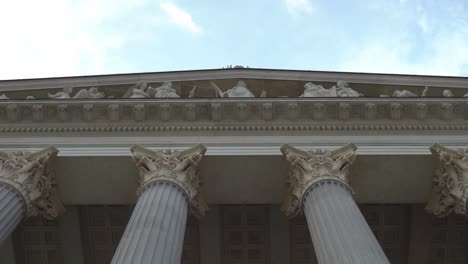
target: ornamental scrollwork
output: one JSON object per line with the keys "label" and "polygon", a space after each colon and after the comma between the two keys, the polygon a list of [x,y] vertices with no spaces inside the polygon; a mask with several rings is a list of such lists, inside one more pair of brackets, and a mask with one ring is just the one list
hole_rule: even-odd
{"label": "ornamental scrollwork", "polygon": [[468,184],[468,150],[464,150],[460,149],[454,150],[445,147],[438,144],[433,144],[430,149],[433,155],[438,161],[438,165],[434,172],[432,183],[432,192],[428,204],[426,205],[426,209],[435,215],[441,217],[447,216],[452,212],[465,215],[467,214]]}
{"label": "ornamental scrollwork", "polygon": [[33,216],[40,215],[48,219],[53,219],[59,216],[64,210],[62,203],[57,193],[55,177],[52,166],[57,155],[58,151],[55,147],[51,146],[35,153],[27,152],[0,152],[0,182],[11,185],[21,193],[26,205],[26,216]]}
{"label": "ornamental scrollwork", "polygon": [[289,191],[282,205],[281,209],[287,216],[292,217],[302,213],[302,203],[303,197],[309,187],[322,180],[333,180],[341,182],[347,186],[349,183],[349,170],[355,159],[356,146],[351,143],[341,148],[332,151],[319,149],[308,151],[303,151],[288,145],[284,145],[281,150],[289,165],[289,172],[288,179]]}
{"label": "ornamental scrollwork", "polygon": [[140,194],[148,184],[157,181],[165,181],[173,183],[183,189],[188,196],[191,206],[191,213],[198,218],[204,216],[208,208],[207,204],[200,193],[200,186],[201,186],[198,166],[206,150],[205,146],[197,145],[184,151],[174,150],[170,150],[152,151],[137,145],[131,148],[132,155],[139,172],[139,186],[138,194]]}

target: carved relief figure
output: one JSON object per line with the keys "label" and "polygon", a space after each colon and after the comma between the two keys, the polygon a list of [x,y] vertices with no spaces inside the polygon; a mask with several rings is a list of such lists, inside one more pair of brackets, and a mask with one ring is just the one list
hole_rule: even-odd
{"label": "carved relief figure", "polygon": [[416,94],[407,90],[401,90],[403,91],[397,90],[395,90],[391,96],[387,95],[380,95],[380,97],[419,97]]}
{"label": "carved relief figure", "polygon": [[[232,88],[231,88],[224,92],[212,81],[210,81],[210,86],[215,90],[217,97],[225,97],[229,98],[242,97],[255,97],[255,95],[248,89],[247,85],[244,81],[240,80],[236,83],[238,84]],[[264,96],[263,92],[261,96]]]}
{"label": "carved relief figure", "polygon": [[72,97],[71,95],[74,88],[70,87],[64,87],[62,92],[58,92],[54,94],[52,94],[48,93],[48,97],[52,99],[68,99],[72,98],[77,99],[88,99],[93,98],[97,99],[106,97],[105,96],[104,92],[99,92],[98,88],[96,87],[92,87],[87,90],[85,89],[80,90],[77,94]]}
{"label": "carved relief figure", "polygon": [[58,92],[54,94],[52,94],[48,93],[48,97],[51,99],[70,99],[71,97],[72,89],[74,88],[70,87],[64,87],[62,92]]}
{"label": "carved relief figure", "polygon": [[336,91],[336,87],[333,87],[329,89],[327,89],[320,85],[317,85],[311,82],[309,82],[304,85],[304,91],[302,95],[299,97],[335,97],[337,96]]}
{"label": "carved relief figure", "polygon": [[451,90],[447,89],[445,91],[444,89],[442,93],[443,97],[455,97],[455,96]]}
{"label": "carved relief figure", "polygon": [[327,89],[320,85],[317,85],[311,82],[306,83],[304,86],[304,93],[299,97],[358,97],[362,95],[351,88],[347,82],[341,80],[337,82],[337,85]]}
{"label": "carved relief figure", "polygon": [[157,98],[180,98],[176,91],[172,86],[172,82],[168,81],[166,82],[165,82],[160,86],[156,88],[149,86],[147,92],[150,97]]}
{"label": "carved relief figure", "polygon": [[[400,91],[401,90],[395,90],[391,96],[389,95],[380,95],[380,97],[419,97],[418,95],[408,90],[404,90]],[[422,92],[421,97],[426,97],[428,92],[429,88],[426,86],[424,90]]]}
{"label": "carved relief figure", "polygon": [[363,96],[362,94],[354,90],[350,87],[348,83],[342,80],[339,80],[335,89],[338,97],[358,97]]}
{"label": "carved relief figure", "polygon": [[131,99],[140,98],[148,98],[150,97],[147,93],[148,84],[144,81],[141,81],[130,87],[122,97],[123,98],[133,98]]}
{"label": "carved relief figure", "polygon": [[95,99],[104,98],[105,96],[105,94],[104,93],[99,91],[97,87],[92,87],[87,90],[85,89],[80,90],[73,98],[78,98],[82,99],[95,98]]}
{"label": "carved relief figure", "polygon": [[180,97],[172,86],[172,82],[168,81],[163,83],[161,86],[154,88],[148,85],[146,81],[141,81],[136,84],[130,87],[127,91],[121,98],[178,98]]}

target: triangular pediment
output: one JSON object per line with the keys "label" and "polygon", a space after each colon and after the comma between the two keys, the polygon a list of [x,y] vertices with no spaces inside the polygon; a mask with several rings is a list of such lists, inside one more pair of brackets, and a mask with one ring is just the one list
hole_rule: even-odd
{"label": "triangular pediment", "polygon": [[378,97],[382,95],[391,95],[397,90],[406,90],[420,96],[425,88],[430,88],[426,96],[435,97],[442,97],[444,90],[450,90],[455,97],[462,97],[468,93],[468,78],[458,77],[425,76],[409,75],[331,72],[309,71],[277,70],[243,68],[166,72],[126,74],[54,78],[0,81],[0,94],[4,93],[7,98],[19,100],[28,98],[43,99],[50,99],[48,94],[55,94],[68,87],[72,88],[71,98],[84,89],[88,90],[92,87],[96,87],[100,93],[104,94],[103,98],[120,99],[125,97],[131,87],[139,82],[144,81],[151,87],[158,87],[168,81],[172,81],[172,87],[181,98],[188,98],[193,88],[198,87],[192,96],[200,98],[209,98],[218,96],[209,82],[214,82],[223,92],[235,87],[239,80],[243,80],[254,96],[259,97],[264,93],[268,97],[299,97],[304,91],[304,85],[309,82],[322,86],[326,89],[332,88],[340,80],[346,81],[350,87],[360,93],[365,97]]}

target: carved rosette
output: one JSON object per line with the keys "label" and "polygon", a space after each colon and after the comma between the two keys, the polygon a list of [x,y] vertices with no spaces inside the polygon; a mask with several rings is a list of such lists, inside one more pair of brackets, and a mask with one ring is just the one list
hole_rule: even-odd
{"label": "carved rosette", "polygon": [[426,209],[435,215],[441,217],[447,216],[452,212],[467,215],[468,185],[468,157],[467,152],[460,149],[456,150],[449,149],[438,144],[433,144],[430,149],[433,155],[438,161],[438,167],[435,169],[432,182],[432,192],[428,204],[426,205]]}
{"label": "carved rosette", "polygon": [[0,152],[0,182],[11,185],[21,193],[26,205],[26,216],[32,216],[40,215],[48,219],[55,219],[65,210],[57,192],[54,172],[52,167],[58,151],[55,147],[51,146],[35,153],[27,152],[12,152],[10,153]]}
{"label": "carved rosette", "polygon": [[331,180],[338,181],[348,186],[349,182],[349,169],[355,159],[355,152],[357,148],[354,144],[349,144],[341,148],[331,151],[325,150],[319,150],[303,151],[288,145],[284,145],[281,150],[286,159],[289,163],[289,174],[288,179],[289,191],[282,205],[281,209],[287,216],[292,217],[302,213],[302,204],[304,195],[309,187],[322,180]]}
{"label": "carved rosette", "polygon": [[139,186],[138,195],[144,190],[145,186],[149,186],[150,183],[157,181],[165,181],[173,183],[177,185],[185,191],[190,201],[191,207],[191,213],[198,218],[204,216],[208,208],[207,204],[200,193],[200,181],[198,165],[207,149],[202,145],[197,145],[189,149],[182,151],[174,150],[152,151],[137,145],[130,149],[139,171]]}

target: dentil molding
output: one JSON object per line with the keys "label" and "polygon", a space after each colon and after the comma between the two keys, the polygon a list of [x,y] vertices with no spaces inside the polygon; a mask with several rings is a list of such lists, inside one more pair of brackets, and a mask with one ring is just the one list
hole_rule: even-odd
{"label": "dentil molding", "polygon": [[135,144],[130,150],[136,163],[139,173],[139,186],[138,195],[151,183],[157,181],[167,181],[175,184],[185,191],[191,204],[191,213],[198,218],[204,215],[208,208],[207,204],[200,193],[200,178],[198,168],[199,163],[207,149],[202,145],[197,145],[191,148],[182,151],[176,150],[170,150],[152,151]]}
{"label": "dentil molding", "polygon": [[307,151],[300,150],[288,145],[284,145],[281,150],[286,159],[289,163],[289,172],[288,177],[289,191],[282,205],[281,209],[287,216],[292,217],[302,213],[302,204],[304,195],[308,189],[316,183],[323,180],[331,180],[338,181],[348,186],[349,182],[349,170],[356,157],[355,153],[357,148],[354,144],[349,144],[336,150],[321,150],[319,149]]}
{"label": "dentil molding", "polygon": [[0,152],[0,181],[10,185],[17,189],[21,194],[26,204],[27,210],[27,216],[33,216],[40,215],[48,219],[53,219],[60,215],[64,209],[61,201],[57,193],[56,187],[55,176],[53,170],[53,164],[58,152],[55,147],[51,146],[40,151],[32,153],[30,152]]}

